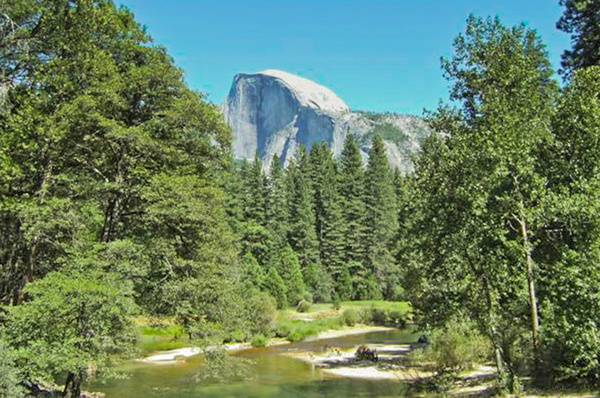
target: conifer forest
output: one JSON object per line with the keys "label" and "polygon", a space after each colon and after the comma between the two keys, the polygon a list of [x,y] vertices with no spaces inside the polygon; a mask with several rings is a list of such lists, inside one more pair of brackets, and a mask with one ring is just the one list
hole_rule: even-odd
{"label": "conifer forest", "polygon": [[[402,172],[389,163],[382,135],[372,135],[367,159],[361,153],[359,139],[349,131],[338,157],[326,142],[300,147],[293,158],[237,160],[232,153],[232,134],[219,106],[185,84],[184,74],[164,47],[156,44],[130,10],[109,0],[0,0],[0,397],[85,396],[90,380],[122,376],[120,364],[141,357],[139,343],[148,318],[187,343],[204,349],[206,367],[221,373],[244,370],[244,361],[217,348],[234,341],[263,347],[272,338],[304,339],[284,316],[325,308],[341,318],[336,329],[362,323],[414,327],[419,347],[406,360],[430,372],[403,393],[446,394],[462,372],[483,363],[493,369],[492,394],[526,394],[530,391],[597,391],[600,386],[600,0],[560,0],[564,12],[556,28],[570,35],[572,47],[563,54],[561,68],[555,75],[542,37],[526,24],[507,26],[498,18],[469,15],[465,31],[454,37],[452,55],[440,61],[451,99],[423,116],[429,129],[410,172]],[[395,320],[392,310],[379,319],[377,306],[400,302],[409,309]],[[369,320],[349,307],[355,302],[374,302]]]}

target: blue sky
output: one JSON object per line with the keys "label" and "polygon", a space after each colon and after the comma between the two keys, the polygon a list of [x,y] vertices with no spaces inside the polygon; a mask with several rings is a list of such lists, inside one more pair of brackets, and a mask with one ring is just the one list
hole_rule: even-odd
{"label": "blue sky", "polygon": [[439,57],[452,55],[452,41],[457,34],[464,31],[466,18],[471,13],[482,16],[498,15],[505,24],[516,24],[523,21],[538,31],[547,45],[555,70],[559,67],[560,55],[570,44],[568,36],[554,28],[562,12],[557,0],[332,0],[121,0],[136,16],[158,43],[166,46],[178,65],[186,70],[186,80],[190,86],[208,94],[211,102],[222,103],[228,94],[234,75],[241,72],[252,72],[268,69],[279,69],[311,79],[332,89],[353,109],[396,112],[421,115],[424,108],[434,109],[440,99],[447,99],[447,88],[440,69]]}

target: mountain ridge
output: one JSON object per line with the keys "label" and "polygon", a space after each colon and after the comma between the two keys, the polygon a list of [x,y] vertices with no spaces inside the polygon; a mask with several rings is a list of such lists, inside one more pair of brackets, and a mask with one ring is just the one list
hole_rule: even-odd
{"label": "mountain ridge", "polygon": [[388,158],[393,167],[399,168],[402,172],[407,173],[413,170],[412,156],[420,150],[420,143],[429,132],[424,120],[416,116],[399,114],[391,112],[381,113],[366,111],[352,111],[343,100],[328,88],[310,80],[282,71],[269,69],[258,73],[241,73],[236,75],[224,106],[225,117],[233,132],[233,142],[234,156],[238,159],[253,159],[255,149],[265,164],[265,169],[269,168],[273,154],[279,155],[286,166],[302,144],[310,148],[313,142],[326,141],[336,157],[341,154],[344,140],[349,133],[355,134],[359,142],[363,158],[367,161],[372,136],[380,133],[385,140]]}

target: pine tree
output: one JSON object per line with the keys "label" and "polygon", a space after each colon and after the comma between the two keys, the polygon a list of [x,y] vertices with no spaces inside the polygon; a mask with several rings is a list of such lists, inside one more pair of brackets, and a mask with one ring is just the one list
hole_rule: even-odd
{"label": "pine tree", "polygon": [[[337,167],[335,160],[331,151],[323,141],[319,149],[319,155],[313,162],[313,178],[315,190],[315,206],[319,221],[317,223],[320,227],[320,233],[318,234],[321,263],[333,281],[333,287],[342,298],[341,290],[346,289],[339,285],[341,280],[340,276],[346,267],[344,256],[345,245],[344,238],[344,222],[341,205],[341,198],[339,192],[339,187]],[[349,295],[343,295],[344,299],[349,299]]]}
{"label": "pine tree", "polygon": [[566,7],[564,12],[557,24],[557,28],[566,33],[571,34],[572,50],[566,50],[562,55],[561,72],[569,78],[575,70],[589,67],[595,65],[600,65],[600,2],[593,0],[560,0],[560,4]]}
{"label": "pine tree", "polygon": [[266,177],[262,167],[262,161],[256,149],[253,162],[248,173],[248,179],[246,183],[248,187],[248,199],[247,212],[246,216],[248,220],[253,220],[258,224],[262,226],[266,226],[266,200],[267,194]]}
{"label": "pine tree", "polygon": [[293,188],[293,194],[289,194],[290,201],[290,243],[297,255],[303,270],[311,262],[315,264],[319,263],[318,248],[318,243],[315,230],[315,218],[312,199],[313,199],[312,188],[310,181],[310,166],[306,152],[303,146],[301,146],[299,152],[297,160],[297,167],[293,167],[288,171],[291,179],[289,183]]}
{"label": "pine tree", "polygon": [[265,279],[265,288],[271,295],[275,300],[277,304],[277,308],[282,309],[287,307],[288,305],[286,297],[286,288],[285,284],[283,280],[277,271],[275,267],[271,267]]}
{"label": "pine tree", "polygon": [[268,181],[267,198],[267,226],[273,238],[274,245],[272,250],[280,250],[287,242],[289,211],[287,204],[285,185],[285,176],[281,161],[278,155],[274,154],[272,159]]}
{"label": "pine tree", "polygon": [[295,305],[302,299],[304,294],[306,291],[301,268],[298,257],[291,247],[286,244],[279,252],[277,257],[271,265],[271,268],[275,268],[283,281],[286,288],[286,300],[289,305]]}
{"label": "pine tree", "polygon": [[386,297],[390,298],[397,280],[391,277],[395,274],[395,263],[393,253],[394,238],[398,228],[397,211],[397,206],[393,175],[387,158],[385,145],[380,135],[374,135],[366,173],[366,193],[365,197],[366,207],[366,231],[365,248],[368,268],[375,278],[379,287],[379,291],[370,293],[377,296],[382,292],[386,292]]}
{"label": "pine tree", "polygon": [[341,156],[341,167],[340,192],[343,199],[342,207],[345,225],[345,261],[353,280],[353,298],[361,299],[369,296],[370,286],[369,282],[370,274],[364,262],[365,258],[365,215],[366,211],[364,199],[364,178],[363,161],[357,140],[353,134],[348,134],[345,141]]}

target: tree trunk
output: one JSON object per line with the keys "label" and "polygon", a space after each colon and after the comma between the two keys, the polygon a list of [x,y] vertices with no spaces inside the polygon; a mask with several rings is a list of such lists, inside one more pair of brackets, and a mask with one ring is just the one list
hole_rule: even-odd
{"label": "tree trunk", "polygon": [[522,237],[526,263],[529,300],[531,315],[531,323],[534,351],[535,363],[537,368],[539,358],[540,345],[539,330],[539,326],[537,302],[534,281],[533,265],[531,244],[529,239],[527,223],[523,215],[520,219],[521,233]]}
{"label": "tree trunk", "polygon": [[[26,279],[24,284],[33,282],[35,274],[35,271],[39,249],[40,239],[40,232],[38,228],[36,228],[30,242],[30,249],[25,271]],[[42,206],[48,189],[49,182],[52,177],[53,168],[53,164],[50,160],[45,168],[38,196],[38,205]],[[26,294],[24,298],[26,300]]]}
{"label": "tree trunk", "polygon": [[81,386],[83,379],[83,372],[80,371],[76,374],[71,372],[68,374],[64,389],[62,394],[64,398],[79,398],[81,394]]}

